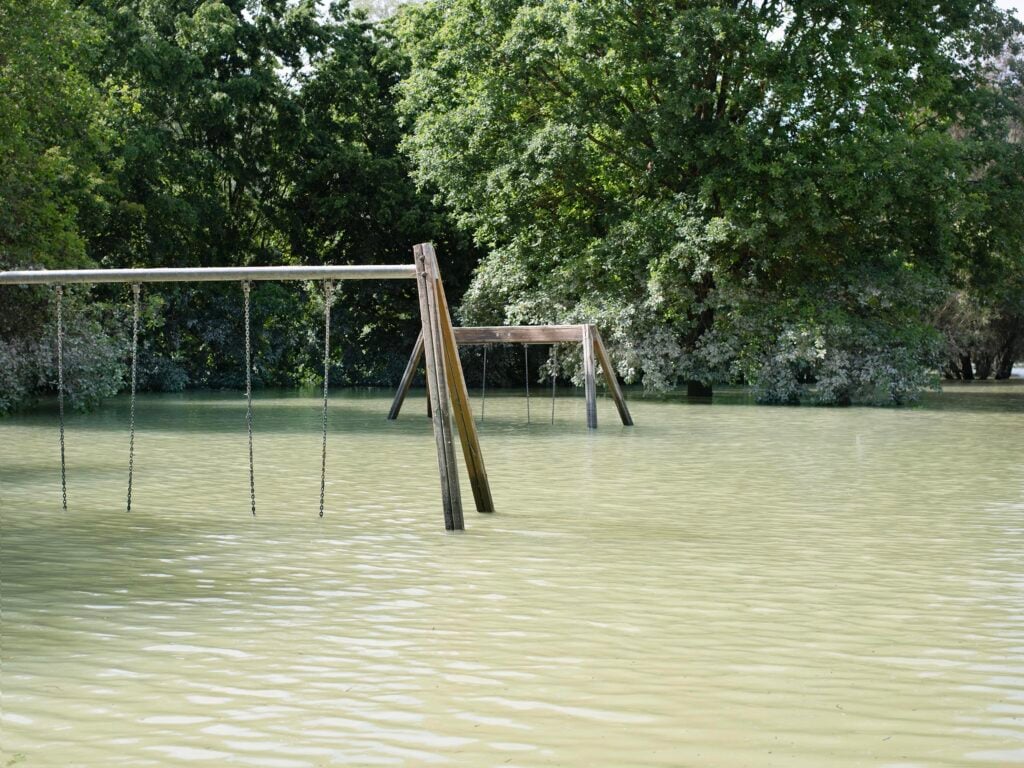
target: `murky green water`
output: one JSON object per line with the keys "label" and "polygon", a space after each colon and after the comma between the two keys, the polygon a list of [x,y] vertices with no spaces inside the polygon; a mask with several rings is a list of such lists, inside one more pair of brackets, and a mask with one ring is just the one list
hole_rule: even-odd
{"label": "murky green water", "polygon": [[147,396],[139,405],[134,512],[123,512],[127,450],[125,400],[69,421],[69,511],[60,512],[54,412],[44,411],[0,421],[0,573],[2,580],[2,765],[81,766],[251,765],[278,768],[338,765],[562,766],[951,766],[1024,764],[1024,386],[961,387],[912,410],[762,408],[726,399],[712,406],[633,401],[636,428],[618,427],[610,401],[601,402],[601,429],[587,433],[581,398],[559,400],[556,425],[546,424],[548,403],[535,397],[530,427],[521,397],[489,398],[481,437],[499,514],[484,517],[468,510],[465,535],[443,534],[433,441],[418,399],[410,402],[398,424],[384,421],[390,392],[337,395],[332,403],[327,516],[318,520],[320,415],[315,397],[264,395],[256,403],[257,519],[249,517],[243,401],[236,395]]}

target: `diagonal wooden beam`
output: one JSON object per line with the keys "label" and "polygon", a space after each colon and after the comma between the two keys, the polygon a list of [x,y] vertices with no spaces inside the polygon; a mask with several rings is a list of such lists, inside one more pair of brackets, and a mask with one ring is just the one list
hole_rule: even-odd
{"label": "diagonal wooden beam", "polygon": [[387,418],[392,421],[397,419],[404,401],[410,389],[417,370],[423,357],[424,343],[422,329],[417,338],[411,355],[404,372]]}
{"label": "diagonal wooden beam", "polygon": [[494,506],[475,423],[472,412],[457,344],[434,250],[431,244],[424,244],[423,249],[428,267],[433,271],[438,308],[439,327],[448,388],[456,424],[461,442],[465,463],[470,479],[477,510],[482,513],[494,512]]}
{"label": "diagonal wooden beam", "polygon": [[623,425],[632,426],[633,420],[626,404],[622,390],[617,379],[615,370],[600,333],[596,326],[591,326],[591,333],[593,337],[595,352],[604,377],[621,419]]}
{"label": "diagonal wooden beam", "polygon": [[429,395],[432,406],[432,420],[437,452],[446,530],[464,530],[464,522],[457,467],[455,460],[451,421],[449,407],[439,303],[436,290],[433,250],[428,251],[422,243],[414,247],[417,284],[420,306],[423,344]]}

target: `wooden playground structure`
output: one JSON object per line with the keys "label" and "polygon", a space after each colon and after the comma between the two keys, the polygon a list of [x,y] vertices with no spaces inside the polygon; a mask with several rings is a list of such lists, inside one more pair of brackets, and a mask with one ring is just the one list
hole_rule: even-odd
{"label": "wooden playground structure", "polygon": [[[426,369],[446,530],[464,530],[463,506],[455,455],[453,424],[459,438],[477,509],[480,513],[494,512],[494,505],[458,353],[457,343],[433,245],[426,243],[413,247],[414,264],[403,265],[286,266],[256,267],[57,270],[0,271],[0,284],[56,286],[56,319],[59,380],[61,484],[65,510],[67,506],[64,453],[64,391],[62,362],[63,330],[61,310],[64,285],[76,283],[126,283],[132,285],[134,297],[134,316],[131,390],[133,398],[130,427],[128,511],[131,510],[131,471],[134,448],[134,409],[140,285],[144,283],[205,281],[240,281],[245,301],[246,342],[249,338],[248,300],[250,281],[285,280],[324,280],[325,312],[325,361],[320,513],[323,517],[327,450],[328,345],[333,281],[347,279],[416,279],[421,319],[420,346]],[[252,403],[249,377],[252,367],[248,342],[246,350],[250,472],[250,487],[253,515],[256,509],[255,483],[252,456]]]}
{"label": "wooden playground structure", "polygon": [[[623,425],[632,426],[633,422],[606,348],[597,327],[593,324],[518,326],[476,326],[456,327],[451,330],[454,346],[506,344],[550,344],[572,342],[582,344],[587,423],[588,428],[597,428],[596,365],[598,363]],[[425,353],[426,346],[422,330],[417,338],[388,415],[389,420],[397,419]],[[428,415],[432,413],[433,399],[430,395],[431,385],[429,374],[427,378],[428,402]]]}

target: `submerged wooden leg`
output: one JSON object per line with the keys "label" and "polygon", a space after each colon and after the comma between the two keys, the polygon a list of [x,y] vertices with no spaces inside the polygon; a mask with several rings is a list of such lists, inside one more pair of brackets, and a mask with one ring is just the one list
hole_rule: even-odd
{"label": "submerged wooden leg", "polygon": [[596,326],[592,326],[591,331],[594,341],[596,354],[606,382],[614,401],[623,425],[630,426],[634,424],[625,401],[623,393],[618,381],[608,353],[599,331]]}
{"label": "submerged wooden leg", "polygon": [[422,329],[416,340],[412,353],[408,362],[388,415],[388,420],[396,420],[410,388],[417,369],[423,356],[423,334]]}
{"label": "submerged wooden leg", "polygon": [[585,390],[587,422],[588,429],[597,429],[596,386],[595,355],[595,348],[593,332],[593,325],[583,325],[583,336],[582,340]]}
{"label": "submerged wooden leg", "polygon": [[468,474],[470,479],[477,511],[483,513],[494,512],[494,506],[466,384],[458,352],[458,347],[433,247],[425,243],[424,248],[427,261],[435,277],[435,293],[438,304],[438,316],[448,389]]}
{"label": "submerged wooden leg", "polygon": [[427,380],[432,411],[433,429],[436,443],[446,530],[464,530],[464,523],[457,467],[455,460],[451,420],[449,410],[440,318],[433,268],[424,245],[418,245],[413,248],[417,271],[417,283],[422,323],[422,333]]}

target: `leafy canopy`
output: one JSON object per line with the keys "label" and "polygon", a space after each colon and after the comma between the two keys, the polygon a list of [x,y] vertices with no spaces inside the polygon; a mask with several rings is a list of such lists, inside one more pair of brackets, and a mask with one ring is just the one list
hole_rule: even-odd
{"label": "leafy canopy", "polygon": [[464,311],[471,320],[530,322],[595,320],[613,331],[622,372],[661,387],[682,379],[699,382],[748,380],[766,400],[791,401],[807,397],[812,382],[821,401],[904,400],[925,384],[939,341],[928,320],[962,244],[959,230],[966,179],[987,157],[972,131],[1007,118],[1006,104],[993,93],[985,76],[992,56],[1001,51],[1016,27],[988,0],[945,0],[939,3],[601,0],[437,0],[399,14],[398,30],[413,67],[401,93],[410,131],[405,143],[421,184],[435,186],[462,226],[491,251],[476,276]]}

